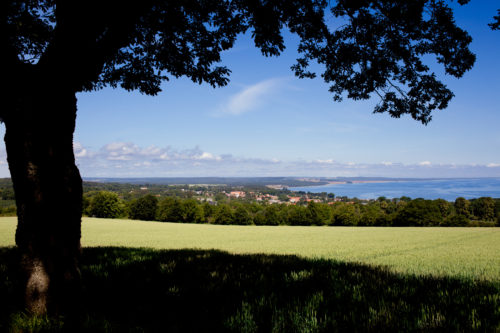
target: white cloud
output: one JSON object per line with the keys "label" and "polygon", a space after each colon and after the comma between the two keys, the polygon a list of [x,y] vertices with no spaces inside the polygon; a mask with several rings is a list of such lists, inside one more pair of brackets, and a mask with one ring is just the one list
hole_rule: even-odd
{"label": "white cloud", "polygon": [[315,161],[320,164],[333,164],[335,163],[333,159],[329,159],[323,160],[320,159]]}
{"label": "white cloud", "polygon": [[212,154],[208,152],[203,152],[200,156],[196,155],[193,157],[194,159],[207,160],[220,160],[223,159],[219,156],[215,156]]}
{"label": "white cloud", "polygon": [[[0,166],[7,166],[7,156],[5,148],[2,146],[0,146]],[[1,170],[0,168],[0,175],[5,173],[3,172],[6,170]],[[3,167],[2,169],[4,169]]]}
{"label": "white cloud", "polygon": [[[76,159],[83,176],[88,177],[141,177],[210,176],[310,176],[314,177],[361,176],[373,177],[377,176],[386,177],[422,177],[427,178],[450,177],[500,177],[500,164],[495,163],[467,165],[453,164],[434,164],[428,161],[411,164],[404,164],[396,162],[365,163],[343,162],[329,158],[313,160],[280,160],[276,158],[251,158],[226,154],[218,155],[204,150],[197,146],[190,149],[179,150],[169,146],[161,147],[155,146],[141,147],[131,142],[115,142],[105,145],[96,152],[76,141],[74,147]],[[5,154],[0,149],[0,166],[4,164]]]}
{"label": "white cloud", "polygon": [[[150,166],[154,164],[169,163],[177,163],[180,161],[191,161],[195,160],[214,161],[221,161],[223,157],[202,150],[198,147],[185,150],[178,150],[174,149],[169,146],[165,147],[149,146],[144,148],[129,142],[115,142],[105,145],[100,149],[98,153],[93,153],[82,147],[81,144],[75,145],[75,151],[77,158],[93,155],[96,158],[93,160],[103,163],[115,163],[129,164],[135,166]],[[85,150],[85,154],[80,153]]]}
{"label": "white cloud", "polygon": [[104,146],[101,151],[106,157],[109,160],[126,161],[131,160],[139,153],[140,149],[137,145],[130,143],[118,142],[114,142]]}
{"label": "white cloud", "polygon": [[242,91],[232,96],[226,103],[221,106],[217,112],[217,114],[239,115],[256,109],[263,105],[270,95],[271,95],[283,84],[284,80],[275,78],[259,82],[242,90]]}
{"label": "white cloud", "polygon": [[[349,176],[386,177],[419,177],[428,178],[451,177],[500,177],[500,163],[477,164],[436,164],[426,161],[413,164],[404,164],[396,162],[364,163],[342,162],[329,158],[313,160],[280,160],[276,158],[251,158],[226,154],[219,155],[202,149],[196,146],[190,149],[179,150],[169,146],[162,147],[156,146],[141,147],[131,142],[115,142],[107,144],[95,151],[76,141],[73,146],[77,164],[84,177],[154,177],[197,176],[300,176],[323,177]],[[0,148],[0,175],[8,177],[9,173],[7,165],[5,149]]]}
{"label": "white cloud", "polygon": [[82,158],[89,157],[89,151],[85,148],[82,146],[80,142],[75,142],[73,143],[73,147],[74,153],[76,158]]}

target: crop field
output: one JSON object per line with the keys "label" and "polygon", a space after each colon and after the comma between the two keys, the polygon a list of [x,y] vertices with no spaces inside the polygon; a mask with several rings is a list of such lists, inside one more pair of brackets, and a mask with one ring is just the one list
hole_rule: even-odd
{"label": "crop field", "polygon": [[[214,249],[226,251],[233,254],[280,254],[297,255],[305,258],[328,259],[388,267],[391,271],[418,275],[449,276],[461,277],[492,281],[500,281],[500,228],[434,228],[357,227],[241,226],[228,226],[187,224],[84,218],[82,225],[82,246],[87,247],[110,246],[162,249],[198,249],[205,250]],[[0,246],[14,245],[14,238],[16,218],[0,218]]]}
{"label": "crop field", "polygon": [[[435,331],[466,332],[500,332],[500,231],[494,228],[411,228],[218,226],[83,218],[81,267],[83,292],[79,297],[80,312],[78,325],[81,332],[200,332],[307,332],[370,331],[410,332]],[[21,279],[18,274],[19,252],[13,247],[16,218],[0,218],[0,332],[72,331],[63,318],[31,317],[23,311]]]}

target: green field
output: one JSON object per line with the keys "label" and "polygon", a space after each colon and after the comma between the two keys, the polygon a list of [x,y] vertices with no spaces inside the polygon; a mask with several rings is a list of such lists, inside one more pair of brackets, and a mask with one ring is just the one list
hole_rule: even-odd
{"label": "green field", "polygon": [[[77,323],[80,332],[344,332],[358,331],[411,332],[436,331],[463,332],[500,332],[500,229],[488,228],[430,228],[284,227],[227,226],[166,223],[83,218],[83,252],[81,257],[82,293],[78,298],[79,312]],[[0,332],[72,331],[75,321],[66,322],[64,317],[31,317],[23,310],[22,293],[23,286],[18,267],[20,253],[13,247],[16,218],[0,218]]]}
{"label": "green field", "polygon": [[[356,227],[242,226],[229,226],[168,223],[84,218],[82,225],[82,245],[86,247],[109,246],[138,247],[160,249],[217,249],[236,254],[291,254],[309,258],[333,259],[387,267],[396,272],[418,274],[431,274],[437,276],[453,276],[482,279],[492,281],[500,281],[500,228],[432,228]],[[14,245],[15,218],[0,218],[0,246]]]}

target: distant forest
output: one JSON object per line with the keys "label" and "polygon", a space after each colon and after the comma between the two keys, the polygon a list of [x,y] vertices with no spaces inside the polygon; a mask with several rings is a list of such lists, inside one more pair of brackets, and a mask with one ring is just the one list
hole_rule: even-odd
{"label": "distant forest", "polygon": [[153,177],[149,178],[86,178],[83,180],[88,182],[109,183],[121,183],[139,185],[143,185],[147,184],[152,185],[197,185],[204,184],[215,185],[238,186],[253,187],[257,186],[278,185],[285,187],[291,187],[314,186],[326,185],[331,181],[342,182],[371,181],[413,181],[432,180],[432,178],[398,178],[376,177],[309,177]]}
{"label": "distant forest", "polygon": [[272,185],[272,184],[281,185],[285,187],[295,187],[315,185],[326,185],[330,179],[322,178],[315,178],[311,177],[307,178],[293,177],[170,177],[166,178],[162,177],[152,177],[150,178],[86,178],[85,181],[93,182],[112,183],[120,183],[140,185],[191,185],[202,184],[215,185],[238,186],[244,186],[248,187]]}
{"label": "distant forest", "polygon": [[[339,197],[329,193],[293,192],[287,189],[268,185],[294,186],[303,185],[309,181],[290,178],[266,178],[163,178],[127,179],[130,183],[123,180],[119,182],[91,181],[84,181],[83,215],[106,218],[126,218],[142,220],[187,223],[200,223],[254,225],[320,225],[343,226],[500,226],[500,198],[483,197],[469,200],[458,197],[453,203],[442,199],[430,200],[405,197],[390,199],[383,197],[373,200]],[[16,213],[14,194],[11,179],[0,179],[0,215],[13,217]],[[181,184],[183,179],[198,184]]]}

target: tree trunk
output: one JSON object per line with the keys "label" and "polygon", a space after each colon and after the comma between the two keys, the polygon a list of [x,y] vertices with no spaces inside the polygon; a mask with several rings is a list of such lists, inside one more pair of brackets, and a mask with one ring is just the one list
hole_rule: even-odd
{"label": "tree trunk", "polygon": [[14,108],[4,120],[6,127],[5,139],[8,163],[15,191],[18,219],[16,234],[16,243],[22,254],[21,268],[25,276],[25,300],[27,309],[34,314],[68,314],[76,309],[79,302],[80,278],[79,266],[82,204],[82,181],[75,163],[73,148],[73,137],[76,115],[76,98],[74,92],[65,90],[63,86],[46,83],[33,88],[27,89],[10,104]]}

